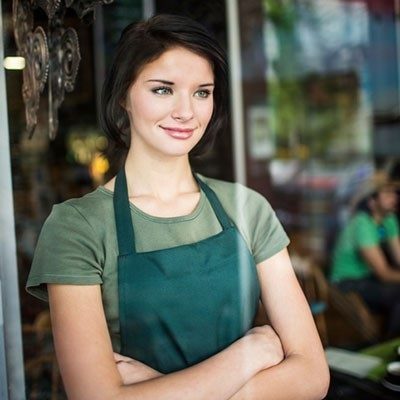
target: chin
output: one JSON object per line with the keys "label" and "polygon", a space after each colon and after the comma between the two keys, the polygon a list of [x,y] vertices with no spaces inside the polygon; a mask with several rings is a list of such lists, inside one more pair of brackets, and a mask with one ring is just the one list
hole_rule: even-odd
{"label": "chin", "polygon": [[193,147],[189,147],[191,148],[183,149],[177,149],[175,150],[171,148],[163,151],[161,152],[163,156],[168,157],[178,158],[188,156]]}
{"label": "chin", "polygon": [[196,146],[197,142],[195,143],[183,143],[179,145],[172,145],[168,146],[163,149],[163,153],[167,156],[176,157],[188,156],[192,149]]}

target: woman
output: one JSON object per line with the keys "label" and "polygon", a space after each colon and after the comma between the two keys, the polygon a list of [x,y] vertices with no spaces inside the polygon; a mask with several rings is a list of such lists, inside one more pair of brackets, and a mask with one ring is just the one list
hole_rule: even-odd
{"label": "woman", "polygon": [[[103,92],[103,126],[120,158],[127,152],[124,164],[116,178],[80,199],[72,199],[54,207],[41,232],[27,286],[30,292],[42,298],[48,293],[56,351],[66,391],[70,399],[239,399],[247,398],[300,399],[322,398],[326,392],[329,378],[322,348],[309,309],[295,278],[286,249],[288,239],[266,200],[256,193],[242,186],[203,177],[192,172],[188,155],[199,154],[212,143],[214,136],[223,130],[226,117],[224,98],[227,94],[225,57],[218,44],[199,24],[184,17],[160,15],[124,29]],[[260,297],[272,324],[250,329]]]}

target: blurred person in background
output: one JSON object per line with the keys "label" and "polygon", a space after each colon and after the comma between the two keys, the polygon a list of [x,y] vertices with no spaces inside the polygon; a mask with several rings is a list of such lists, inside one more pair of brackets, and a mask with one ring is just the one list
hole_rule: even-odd
{"label": "blurred person in background", "polygon": [[340,234],[333,252],[333,261],[331,269],[331,281],[344,292],[357,292],[373,312],[384,312],[389,317],[384,335],[388,338],[400,336],[400,251],[399,224],[396,214],[398,199],[396,191],[397,185],[389,180],[384,172],[379,172],[363,183],[353,198],[354,213]]}
{"label": "blurred person in background", "polygon": [[[210,147],[216,134],[222,134],[227,116],[227,64],[223,50],[201,25],[185,17],[158,15],[138,24],[130,24],[122,33],[114,59],[105,82],[102,97],[103,128],[116,149],[122,167],[115,178],[83,197],[69,200],[54,207],[43,228],[37,245],[27,287],[32,294],[49,301],[56,352],[65,388],[70,399],[133,399],[137,400],[178,399],[322,399],[328,390],[329,374],[323,350],[309,307],[297,281],[286,248],[289,241],[273,210],[265,198],[244,186],[205,177],[192,172],[189,155],[201,154]],[[253,320],[261,299],[271,324],[252,328]]]}

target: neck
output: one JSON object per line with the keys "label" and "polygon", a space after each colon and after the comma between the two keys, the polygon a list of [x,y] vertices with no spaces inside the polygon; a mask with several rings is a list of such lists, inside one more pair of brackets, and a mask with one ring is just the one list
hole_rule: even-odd
{"label": "neck", "polygon": [[178,194],[198,191],[197,185],[193,177],[188,157],[187,155],[176,157],[168,157],[152,156],[144,152],[135,152],[132,146],[127,157],[125,165],[129,195],[133,197],[140,196],[150,196],[162,199],[168,199],[178,195]]}
{"label": "neck", "polygon": [[372,217],[377,224],[380,224],[384,218],[386,214],[375,209],[376,210],[372,210],[371,213]]}

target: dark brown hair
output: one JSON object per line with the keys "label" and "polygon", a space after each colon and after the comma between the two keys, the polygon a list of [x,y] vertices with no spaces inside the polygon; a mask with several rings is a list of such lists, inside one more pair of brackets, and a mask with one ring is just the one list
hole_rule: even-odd
{"label": "dark brown hair", "polygon": [[103,87],[101,98],[101,105],[100,124],[108,139],[109,145],[106,153],[112,162],[119,161],[126,155],[130,145],[130,124],[127,112],[122,105],[126,97],[129,87],[133,83],[144,66],[158,58],[166,51],[174,47],[183,47],[207,59],[211,64],[214,75],[214,107],[211,119],[201,140],[190,152],[190,156],[198,156],[204,154],[211,146],[218,132],[224,131],[226,127],[227,115],[226,93],[228,89],[227,84],[227,63],[224,51],[210,33],[201,25],[189,18],[176,15],[160,14],[138,23],[128,25],[123,31],[117,45],[115,56],[106,77]]}

